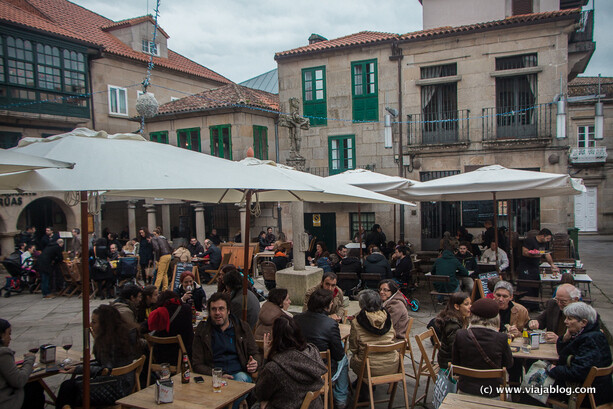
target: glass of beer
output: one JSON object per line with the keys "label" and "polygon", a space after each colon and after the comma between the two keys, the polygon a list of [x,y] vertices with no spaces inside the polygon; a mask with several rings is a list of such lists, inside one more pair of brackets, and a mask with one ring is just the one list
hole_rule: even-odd
{"label": "glass of beer", "polygon": [[212,379],[213,391],[216,393],[221,392],[223,375],[223,371],[222,368],[214,368],[212,371],[212,375],[213,381]]}

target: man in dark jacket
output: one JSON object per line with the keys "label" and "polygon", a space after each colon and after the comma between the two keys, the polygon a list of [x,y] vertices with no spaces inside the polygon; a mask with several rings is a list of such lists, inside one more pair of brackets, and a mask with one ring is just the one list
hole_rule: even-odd
{"label": "man in dark jacket", "polygon": [[555,294],[555,298],[549,300],[546,304],[545,310],[534,319],[529,321],[528,326],[531,330],[540,329],[547,329],[545,336],[547,343],[553,343],[557,342],[558,338],[563,336],[566,331],[566,327],[564,323],[565,318],[562,311],[565,307],[573,303],[581,301],[581,290],[570,284],[566,283],[558,286]]}
{"label": "man in dark jacket", "polygon": [[209,261],[206,265],[207,269],[215,270],[219,268],[222,259],[221,250],[209,239],[205,239],[204,244],[206,249],[203,255],[203,257],[209,256]]}
{"label": "man in dark jacket", "polygon": [[[251,374],[255,373],[261,365],[262,358],[249,325],[236,317],[229,312],[229,299],[227,295],[222,293],[215,293],[210,298],[208,302],[209,317],[207,321],[202,321],[195,330],[192,352],[192,363],[194,372],[211,376],[213,367],[219,367],[223,369],[226,378],[244,382],[252,382]],[[242,398],[233,405],[237,408]]]}
{"label": "man in dark jacket", "polygon": [[384,255],[380,251],[379,247],[372,247],[372,254],[366,257],[364,265],[364,272],[371,274],[379,274],[381,277],[381,279],[392,278],[392,274],[390,265],[388,261]]}
{"label": "man in dark jacket", "polygon": [[192,237],[190,238],[190,242],[187,246],[187,248],[190,252],[191,257],[202,257],[204,252],[205,252],[204,248],[201,243],[200,244],[196,237]]}
{"label": "man in dark jacket", "polygon": [[366,247],[369,247],[371,245],[375,245],[381,249],[385,248],[386,244],[386,237],[382,230],[381,226],[378,224],[374,224],[371,231],[367,236],[365,241],[366,243]]}
{"label": "man in dark jacket", "polygon": [[[470,243],[465,242],[461,242],[455,255],[459,262],[468,270],[473,272],[477,270],[477,263],[476,259],[473,254],[469,251]],[[467,276],[463,276],[460,278],[464,291],[471,293],[474,285],[474,282],[472,278]]]}
{"label": "man in dark jacket", "polygon": [[410,284],[412,283],[411,276],[411,271],[413,267],[412,261],[406,246],[397,246],[394,252],[395,266],[394,277],[402,282]]}
{"label": "man in dark jacket", "polygon": [[[52,284],[51,280],[63,259],[62,251],[63,239],[59,239],[56,241],[52,241],[46,246],[37,260],[36,268],[41,277],[41,290],[44,299],[50,299],[55,297],[51,293],[52,287],[51,289]],[[58,287],[56,283],[55,287]]]}
{"label": "man in dark jacket", "polygon": [[56,242],[59,238],[59,233],[55,232],[52,226],[50,226],[45,229],[45,235],[41,238],[40,243],[38,247],[39,247],[41,251],[52,242]]}
{"label": "man in dark jacket", "polygon": [[317,288],[309,298],[306,312],[294,316],[295,323],[299,326],[307,341],[314,344],[321,351],[330,350],[331,358],[331,363],[334,385],[334,396],[335,400],[334,405],[337,408],[342,409],[347,406],[348,386],[348,362],[340,336],[339,324],[328,316],[334,296],[332,291],[321,288]]}
{"label": "man in dark jacket", "polygon": [[435,286],[438,292],[447,293],[451,293],[460,291],[459,281],[457,276],[468,276],[469,274],[468,270],[462,265],[450,250],[444,250],[441,256],[435,260],[434,264],[431,271],[431,275],[445,275],[450,277],[449,283],[435,283]]}
{"label": "man in dark jacket", "polygon": [[[224,283],[227,289],[231,291],[230,297],[231,299],[229,307],[231,313],[238,317],[242,317],[243,285],[243,276],[236,270],[228,271],[224,276]],[[257,322],[260,310],[260,305],[257,296],[251,291],[247,289],[247,322],[253,330]]]}

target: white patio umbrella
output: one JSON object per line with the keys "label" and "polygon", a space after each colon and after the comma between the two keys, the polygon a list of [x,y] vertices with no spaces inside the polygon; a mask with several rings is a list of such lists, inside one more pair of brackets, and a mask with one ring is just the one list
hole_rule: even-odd
{"label": "white patio umbrella", "polygon": [[[498,229],[498,213],[496,207],[497,200],[576,195],[586,191],[582,179],[573,178],[566,174],[559,174],[512,169],[497,165],[483,166],[476,170],[429,181],[412,186],[406,190],[412,200],[429,201],[494,200],[494,227]],[[496,230],[495,239],[496,245],[498,245],[498,234]]]}
{"label": "white patio umbrella", "polygon": [[63,162],[17,152],[11,151],[4,149],[0,149],[0,174],[4,174],[47,168],[67,168],[72,169],[74,163]]}
{"label": "white patio umbrella", "polygon": [[[69,133],[46,138],[25,138],[12,152],[34,154],[54,160],[69,160],[76,163],[72,172],[64,169],[46,169],[0,176],[0,190],[39,191],[80,191],[82,232],[87,237],[87,191],[104,191],[108,194],[145,197],[160,197],[218,203],[225,202],[239,202],[244,198],[248,208],[252,194],[257,193],[259,201],[359,201],[371,203],[407,203],[348,185],[326,183],[322,178],[269,162],[249,159],[242,163],[238,163],[168,145],[148,141],[138,135],[128,134],[107,135],[104,131],[98,132],[80,128]],[[83,285],[84,377],[89,380],[89,287]],[[88,262],[82,261],[82,279],[85,284],[89,282]],[[83,240],[82,255],[88,254],[87,240]],[[84,397],[90,396],[87,385],[84,390]],[[245,251],[245,267],[249,252]],[[83,406],[89,406],[85,397]],[[245,296],[247,286],[243,285]]]}

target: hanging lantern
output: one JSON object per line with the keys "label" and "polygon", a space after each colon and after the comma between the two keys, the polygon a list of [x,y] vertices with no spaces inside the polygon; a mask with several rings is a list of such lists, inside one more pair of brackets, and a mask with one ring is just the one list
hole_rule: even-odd
{"label": "hanging lantern", "polygon": [[138,97],[136,103],[136,109],[140,117],[149,118],[153,117],[157,114],[159,105],[157,101],[153,95],[145,92]]}
{"label": "hanging lantern", "polygon": [[566,138],[566,102],[563,95],[557,103],[557,118],[556,135],[557,139],[562,139]]}
{"label": "hanging lantern", "polygon": [[599,101],[595,105],[595,130],[594,139],[598,140],[602,140],[604,136],[604,122],[603,107],[603,103]]}
{"label": "hanging lantern", "polygon": [[384,147],[387,148],[392,148],[392,132],[391,119],[391,115],[387,114],[386,114],[384,118]]}

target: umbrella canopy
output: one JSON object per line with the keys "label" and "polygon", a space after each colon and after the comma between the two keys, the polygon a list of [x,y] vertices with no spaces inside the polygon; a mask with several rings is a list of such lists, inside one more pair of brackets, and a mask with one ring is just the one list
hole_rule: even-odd
{"label": "umbrella canopy", "polygon": [[0,149],[0,174],[4,174],[32,170],[47,168],[67,168],[72,169],[74,164],[60,161],[47,159],[42,157],[20,153],[10,150]]}
{"label": "umbrella canopy", "polygon": [[572,178],[566,174],[559,174],[511,169],[498,165],[484,166],[473,171],[450,176],[421,183],[408,187],[407,192],[411,199],[422,201],[450,201],[473,200],[491,200],[495,192],[497,200],[515,199],[539,197],[576,195],[586,191],[581,179]]}
{"label": "umbrella canopy", "polygon": [[364,169],[353,169],[342,173],[326,177],[326,180],[345,183],[400,199],[407,199],[405,191],[408,187],[420,184],[420,182],[397,176],[391,176]]}

